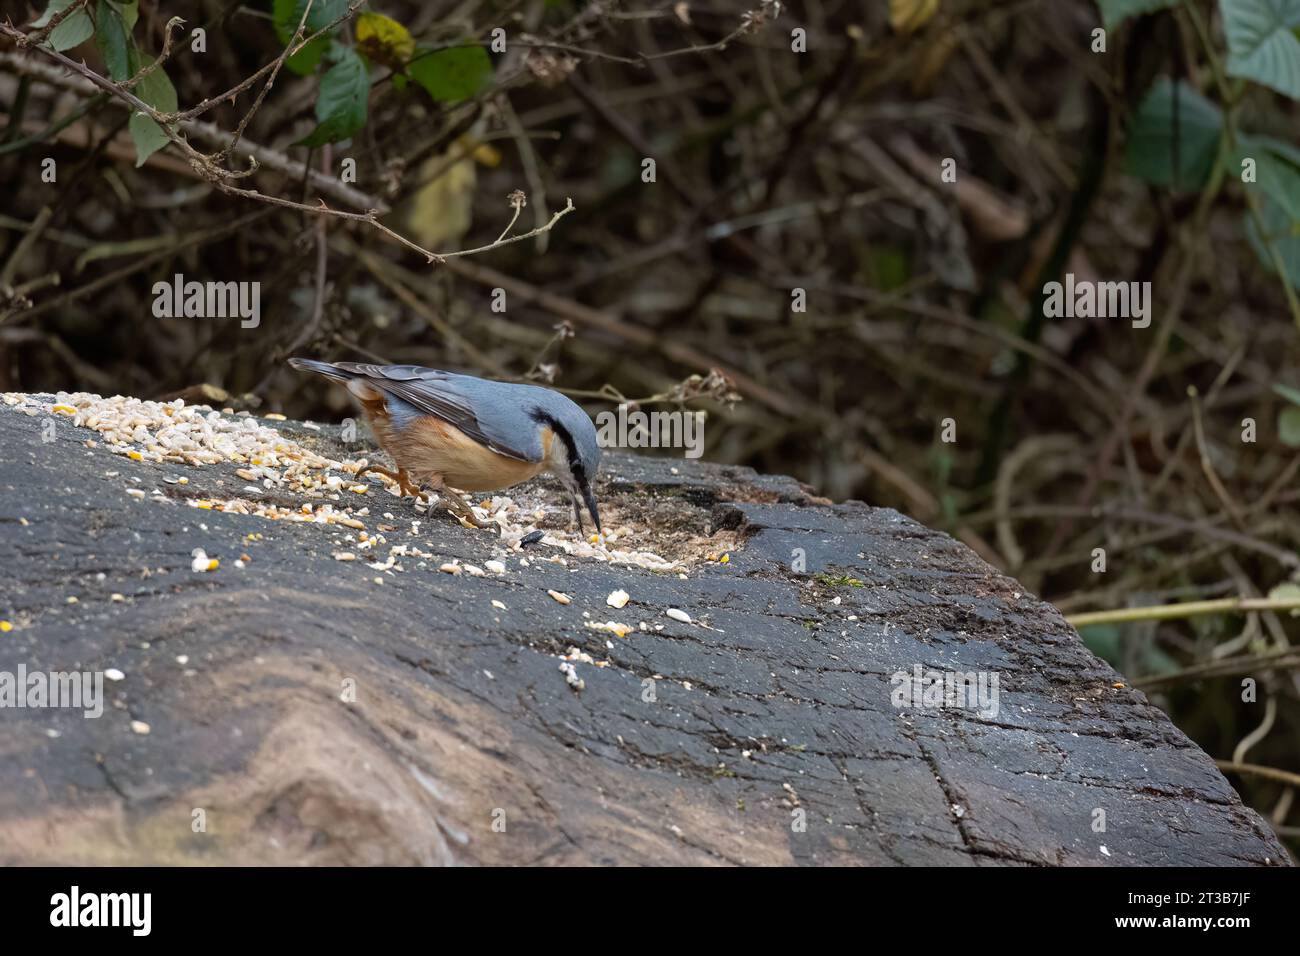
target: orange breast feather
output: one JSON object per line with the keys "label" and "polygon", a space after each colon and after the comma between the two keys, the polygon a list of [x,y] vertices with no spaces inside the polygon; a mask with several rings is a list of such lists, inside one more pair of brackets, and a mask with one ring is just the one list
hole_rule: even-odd
{"label": "orange breast feather", "polygon": [[[401,466],[408,469],[424,480],[440,475],[449,486],[466,491],[489,491],[503,489],[537,475],[547,466],[546,456],[539,462],[523,462],[491,451],[454,426],[433,416],[426,416],[417,420],[399,434],[393,434],[393,445],[390,451]],[[553,436],[549,428],[543,428],[543,446],[548,454]]]}

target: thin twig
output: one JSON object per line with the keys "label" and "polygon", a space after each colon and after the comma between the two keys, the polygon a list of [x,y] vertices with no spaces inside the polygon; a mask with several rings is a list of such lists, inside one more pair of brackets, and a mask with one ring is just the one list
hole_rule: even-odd
{"label": "thin twig", "polygon": [[[379,221],[380,208],[371,208],[362,214],[333,209],[319,199],[317,205],[311,205],[235,186],[230,181],[251,174],[257,166],[245,172],[237,173],[217,166],[213,157],[203,155],[196,150],[168,124],[167,116],[117,84],[96,73],[88,67],[56,51],[41,47],[41,52],[84,77],[97,87],[118,98],[157,122],[172,143],[181,148],[200,175],[224,193],[307,213],[366,223],[401,244],[425,257],[427,263],[441,263],[448,258],[470,256],[534,237],[550,230],[565,215],[575,210],[571,200],[544,225],[529,232],[471,249],[444,253],[431,252],[396,232]],[[0,34],[21,43],[26,35],[6,24],[0,24]]]}
{"label": "thin twig", "polygon": [[[269,62],[235,86],[214,97],[206,98],[194,107],[168,116],[172,120],[192,120],[223,102],[233,102],[239,94],[245,91],[270,71],[278,69],[278,65],[283,61],[281,55]],[[329,32],[345,20],[350,19],[365,0],[353,0],[348,8],[338,17],[320,29],[305,37],[289,50],[288,57],[292,57],[307,45]]]}
{"label": "thin twig", "polygon": [[291,50],[301,48],[294,45],[303,37],[314,0],[307,0],[299,23],[291,39],[274,62],[269,77],[258,93],[252,105],[241,119],[229,143],[217,154],[217,158],[224,161],[234,149],[242,137],[248,124],[261,106],[273,85],[280,70],[289,55]]}
{"label": "thin twig", "polygon": [[1215,759],[1215,765],[1222,772],[1258,777],[1294,786],[1300,787],[1300,774],[1293,773],[1276,768],[1254,764],[1236,763],[1232,761]]}
{"label": "thin twig", "polygon": [[1217,600],[1125,608],[1079,614],[1067,617],[1066,621],[1077,629],[1088,625],[1144,621],[1183,619],[1214,614],[1245,613],[1260,611],[1288,611],[1300,609],[1300,598],[1227,598]]}

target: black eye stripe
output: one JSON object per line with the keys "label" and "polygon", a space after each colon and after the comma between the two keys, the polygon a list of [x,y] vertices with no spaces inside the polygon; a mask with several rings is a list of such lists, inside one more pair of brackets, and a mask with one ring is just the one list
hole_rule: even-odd
{"label": "black eye stripe", "polygon": [[565,446],[570,470],[574,472],[575,476],[582,471],[582,466],[571,434],[560,422],[540,408],[533,408],[532,417],[537,421],[550,427],[555,434],[559,436]]}

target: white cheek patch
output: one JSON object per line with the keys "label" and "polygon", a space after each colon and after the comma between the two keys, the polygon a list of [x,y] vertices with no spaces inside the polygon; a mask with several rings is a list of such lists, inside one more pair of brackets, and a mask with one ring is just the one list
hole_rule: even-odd
{"label": "white cheek patch", "polygon": [[549,470],[561,477],[566,478],[570,477],[570,470],[568,464],[568,451],[563,440],[557,436],[551,442],[548,459]]}

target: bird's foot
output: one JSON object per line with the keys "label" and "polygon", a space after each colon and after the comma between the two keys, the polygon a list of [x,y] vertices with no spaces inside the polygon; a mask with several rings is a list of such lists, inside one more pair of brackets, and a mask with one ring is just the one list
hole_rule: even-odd
{"label": "bird's foot", "polygon": [[402,496],[411,495],[418,500],[421,493],[420,489],[410,481],[408,474],[405,469],[399,469],[395,472],[375,465],[367,465],[356,472],[354,478],[358,479],[363,475],[369,472],[374,472],[397,482]]}
{"label": "bird's foot", "polygon": [[447,510],[458,518],[463,525],[467,525],[480,529],[490,527],[490,525],[478,518],[470,504],[457,493],[444,486],[438,490],[442,497]]}

